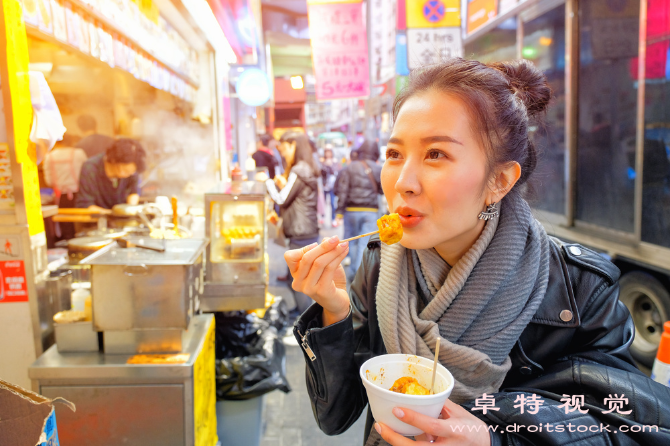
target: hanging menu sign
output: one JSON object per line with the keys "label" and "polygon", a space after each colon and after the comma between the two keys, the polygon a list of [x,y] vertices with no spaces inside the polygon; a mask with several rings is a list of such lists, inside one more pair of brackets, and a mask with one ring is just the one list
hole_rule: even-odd
{"label": "hanging menu sign", "polygon": [[372,80],[374,84],[381,84],[386,82],[395,76],[395,55],[396,33],[395,28],[396,24],[397,2],[386,0],[370,0],[370,48]]}
{"label": "hanging menu sign", "polygon": [[309,23],[314,69],[316,80],[316,95],[318,100],[327,100],[343,98],[360,98],[369,96],[370,90],[367,37],[363,13],[363,4],[359,2],[353,3],[337,3],[325,4],[308,2]]}

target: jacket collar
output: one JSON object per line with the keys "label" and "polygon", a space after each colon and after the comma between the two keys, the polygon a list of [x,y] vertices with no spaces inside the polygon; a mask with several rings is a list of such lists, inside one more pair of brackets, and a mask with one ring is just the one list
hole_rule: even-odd
{"label": "jacket collar", "polygon": [[554,326],[565,327],[576,327],[580,325],[580,317],[570,278],[568,272],[567,265],[559,247],[552,239],[549,240],[550,254],[549,279],[545,296],[540,306],[531,320],[532,323]]}

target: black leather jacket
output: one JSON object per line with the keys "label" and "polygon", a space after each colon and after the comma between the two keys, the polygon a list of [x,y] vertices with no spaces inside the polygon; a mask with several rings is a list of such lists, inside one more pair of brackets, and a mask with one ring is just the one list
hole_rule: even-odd
{"label": "black leather jacket", "polygon": [[297,174],[297,180],[293,185],[284,203],[280,205],[280,213],[283,219],[283,230],[286,237],[290,239],[304,239],[318,237],[319,233],[317,211],[317,200],[318,194],[317,175],[307,163],[301,161],[291,168],[291,173]]}
{"label": "black leather jacket", "polygon": [[[356,207],[361,208],[378,208],[378,195],[382,193],[381,182],[381,166],[369,160],[357,160],[346,166],[341,170],[336,181],[335,190],[338,200],[337,215],[343,215],[346,208]],[[377,188],[373,185],[370,176],[366,173],[366,169],[370,169],[372,175],[375,179]]]}
{"label": "black leather jacket", "polygon": [[[670,445],[670,389],[649,379],[636,368],[628,351],[634,335],[634,326],[628,310],[618,299],[619,269],[595,252],[578,245],[570,245],[552,238],[549,282],[546,297],[510,353],[512,364],[499,393],[495,394],[497,410],[482,416],[480,411],[471,412],[491,426],[498,426],[496,432],[491,432],[492,445],[566,444],[611,445]],[[375,297],[380,265],[380,242],[376,235],[370,242],[350,291],[352,311],[347,319],[325,328],[321,324],[321,307],[316,304],[309,308],[295,324],[294,333],[303,347],[307,365],[307,386],[316,420],[322,431],[329,435],[336,435],[345,431],[357,420],[367,403],[366,393],[359,377],[359,367],[369,358],[386,352],[377,319]],[[517,396],[534,394],[545,400],[536,415],[513,407]],[[566,415],[560,399],[565,395],[585,395],[586,415],[576,411]],[[603,399],[624,393],[629,402],[621,411],[633,410],[629,415],[601,413],[611,408]],[[519,426],[544,426],[540,431],[532,432]],[[370,433],[372,420],[369,409],[365,437]],[[475,401],[462,405],[471,410]],[[643,425],[658,426],[658,431],[648,428]],[[610,430],[601,432],[601,425]]]}

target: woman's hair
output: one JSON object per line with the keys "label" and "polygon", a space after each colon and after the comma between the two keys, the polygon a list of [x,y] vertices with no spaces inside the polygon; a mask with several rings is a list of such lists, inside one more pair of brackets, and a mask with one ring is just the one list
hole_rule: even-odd
{"label": "woman's hair", "polygon": [[431,90],[438,90],[458,97],[468,109],[474,127],[473,131],[479,138],[486,151],[489,172],[511,161],[517,161],[521,167],[521,175],[516,185],[520,186],[526,182],[536,167],[537,161],[537,151],[529,137],[529,123],[539,118],[541,113],[545,111],[551,99],[551,90],[543,73],[527,60],[521,60],[485,64],[477,61],[454,58],[441,63],[422,67],[411,72],[408,86],[395,98],[393,110],[393,120],[395,121],[400,110],[407,99],[418,93]]}
{"label": "woman's hair", "polygon": [[259,137],[260,143],[261,141],[262,146],[267,147],[272,139],[272,137],[268,134],[264,134]]}
{"label": "woman's hair", "polygon": [[307,136],[301,133],[295,132],[286,132],[280,137],[280,142],[295,143],[296,146],[294,159],[291,167],[302,161],[306,162],[312,169],[315,175],[318,175],[320,170],[316,165],[313,154],[312,149]]}
{"label": "woman's hair", "polygon": [[110,163],[135,163],[138,174],[142,172],[146,169],[146,164],[145,160],[146,156],[146,152],[138,141],[128,138],[120,138],[115,141],[113,145],[108,148],[106,152],[106,161]]}

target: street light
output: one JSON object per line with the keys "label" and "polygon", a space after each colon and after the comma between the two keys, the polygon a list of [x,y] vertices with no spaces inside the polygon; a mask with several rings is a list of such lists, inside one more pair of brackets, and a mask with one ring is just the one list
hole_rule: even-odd
{"label": "street light", "polygon": [[304,88],[303,78],[299,75],[296,76],[291,76],[290,80],[292,88],[298,90],[296,89],[300,89]]}

